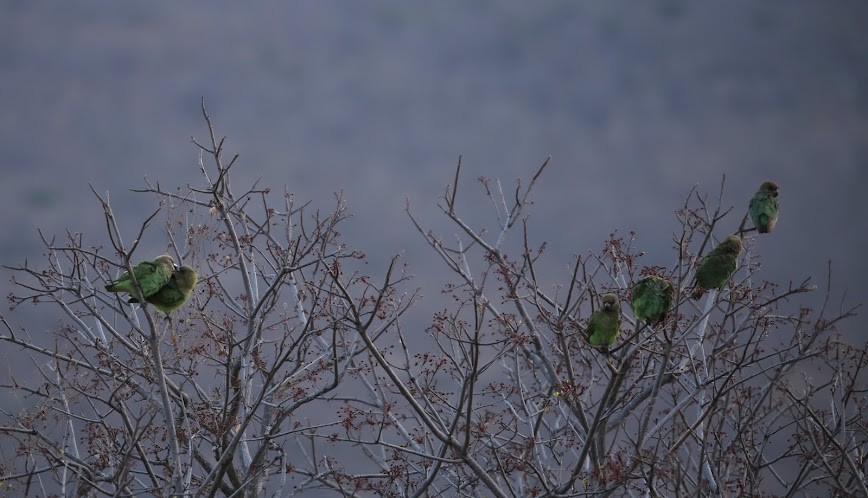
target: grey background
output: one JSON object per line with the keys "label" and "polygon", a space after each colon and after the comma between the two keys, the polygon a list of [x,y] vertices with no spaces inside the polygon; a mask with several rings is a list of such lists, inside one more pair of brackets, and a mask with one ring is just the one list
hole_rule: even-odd
{"label": "grey background", "polygon": [[[571,255],[599,249],[610,232],[637,232],[637,245],[648,253],[640,263],[670,265],[675,257],[670,238],[677,227],[673,213],[694,184],[715,198],[722,174],[727,178],[724,204],[738,207],[722,226],[733,231],[759,182],[774,178],[781,185],[783,213],[775,233],[751,244],[768,279],[785,285],[811,275],[822,285],[827,260],[833,260],[835,298],[852,305],[866,301],[866,160],[868,156],[868,4],[861,2],[757,2],[747,0],[700,4],[674,0],[639,2],[513,1],[446,2],[326,1],[285,2],[3,2],[0,6],[0,187],[0,262],[9,265],[43,257],[36,227],[48,233],[83,232],[90,243],[107,245],[102,212],[87,187],[110,193],[117,214],[132,235],[154,206],[153,197],[127,191],[142,186],[144,175],[170,188],[200,184],[191,136],[206,138],[198,101],[204,96],[220,135],[228,135],[228,152],[242,154],[233,175],[237,189],[258,179],[279,192],[285,184],[298,198],[329,209],[334,191],[342,189],[354,216],[344,228],[345,241],[370,255],[370,273],[381,274],[391,254],[402,251],[426,297],[411,319],[424,326],[438,307],[440,267],[402,212],[407,197],[424,223],[452,234],[434,204],[452,178],[458,154],[465,156],[460,205],[480,223],[495,225],[475,177],[499,177],[510,187],[517,177],[529,178],[548,154],[553,158],[538,187],[530,221],[535,242],[548,241],[544,272],[547,283],[565,282]],[[16,324],[37,332],[54,328],[60,319],[47,308],[24,307],[9,315]],[[864,344],[866,319],[859,317],[841,328],[858,344]],[[167,241],[156,237],[139,254],[159,254]],[[0,361],[17,354],[4,346]]]}

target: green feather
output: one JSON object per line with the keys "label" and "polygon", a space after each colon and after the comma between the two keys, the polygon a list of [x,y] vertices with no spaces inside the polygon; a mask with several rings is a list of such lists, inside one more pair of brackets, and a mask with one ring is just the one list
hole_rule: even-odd
{"label": "green feather", "polygon": [[[133,274],[139,286],[140,291],[145,298],[156,293],[165,285],[169,282],[174,270],[174,261],[170,255],[165,254],[156,258],[152,261],[147,261],[137,264],[133,269]],[[106,290],[113,293],[124,292],[130,294],[134,294],[134,287],[132,278],[128,272],[124,272],[118,279],[105,286]]]}
{"label": "green feather", "polygon": [[701,297],[707,289],[715,288],[720,290],[737,268],[738,258],[742,250],[742,242],[740,237],[736,235],[730,235],[702,259],[695,276],[695,285],[696,289],[693,294],[694,299]]}
{"label": "green feather", "polygon": [[633,286],[631,303],[633,308],[634,315],[637,319],[653,325],[661,322],[665,317],[672,304],[674,296],[674,287],[670,281],[655,275],[645,277]]}
{"label": "green feather", "polygon": [[[182,306],[189,298],[198,281],[198,276],[192,267],[184,265],[179,270],[175,271],[168,282],[159,291],[146,297],[146,301],[151,304],[164,313],[168,314]],[[138,302],[135,298],[131,297],[128,302],[133,303]]]}

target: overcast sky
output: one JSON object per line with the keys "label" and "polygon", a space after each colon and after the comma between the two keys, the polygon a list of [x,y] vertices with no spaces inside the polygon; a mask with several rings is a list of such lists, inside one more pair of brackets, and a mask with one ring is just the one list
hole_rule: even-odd
{"label": "overcast sky", "polygon": [[[119,217],[133,229],[155,206],[152,198],[126,190],[142,186],[144,175],[170,188],[198,184],[197,154],[188,137],[205,135],[198,102],[204,95],[220,134],[228,136],[228,152],[241,154],[235,173],[236,188],[260,178],[263,183],[325,208],[335,190],[343,190],[354,216],[345,229],[346,241],[371,255],[372,265],[384,265],[390,255],[402,250],[422,286],[432,277],[431,256],[401,211],[407,197],[424,222],[445,229],[435,204],[462,153],[466,181],[462,201],[473,212],[486,201],[473,181],[478,176],[499,177],[509,185],[518,177],[529,177],[549,154],[552,161],[539,186],[530,218],[538,241],[549,241],[548,264],[555,276],[574,253],[598,249],[611,231],[637,231],[637,243],[647,251],[646,264],[671,265],[675,258],[669,237],[676,226],[673,213],[693,185],[716,195],[722,174],[728,178],[724,202],[742,210],[761,181],[774,178],[780,185],[783,210],[776,232],[753,245],[768,279],[781,283],[814,275],[821,283],[827,260],[834,261],[836,296],[852,304],[866,301],[868,112],[868,8],[864,2],[756,2],[747,0],[700,4],[674,0],[647,2],[358,2],[316,1],[258,4],[219,2],[3,2],[0,6],[0,200],[0,263],[38,261],[42,254],[36,227],[49,233],[82,232],[95,244],[106,244],[101,211],[87,188],[110,193]],[[849,323],[848,334],[862,342],[865,318]],[[25,323],[54,324],[58,317],[18,315]],[[737,228],[741,214],[722,223],[727,230]],[[479,207],[479,222],[494,223]],[[164,251],[159,242],[143,253]]]}

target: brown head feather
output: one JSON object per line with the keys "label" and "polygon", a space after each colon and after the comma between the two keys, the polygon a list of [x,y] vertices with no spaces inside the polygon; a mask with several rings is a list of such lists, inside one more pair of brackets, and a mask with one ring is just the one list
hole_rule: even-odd
{"label": "brown head feather", "polygon": [[779,187],[777,183],[773,181],[767,181],[762,183],[759,190],[764,193],[772,195],[774,197],[778,196]]}
{"label": "brown head feather", "polygon": [[617,295],[613,293],[608,293],[601,296],[601,305],[603,309],[608,310],[619,310],[620,308],[619,301]]}

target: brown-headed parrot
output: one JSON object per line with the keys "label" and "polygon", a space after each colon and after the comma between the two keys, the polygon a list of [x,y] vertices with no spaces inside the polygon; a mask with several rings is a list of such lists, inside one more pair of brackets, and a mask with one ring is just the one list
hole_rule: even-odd
{"label": "brown-headed parrot", "polygon": [[[146,297],[145,300],[167,315],[171,312],[182,306],[189,298],[198,281],[198,276],[192,267],[185,265],[174,272],[166,285],[165,285],[155,293]],[[134,303],[138,301],[132,296],[128,302]]]}
{"label": "brown-headed parrot", "polygon": [[707,289],[713,288],[720,289],[728,280],[737,268],[737,262],[742,249],[742,239],[737,235],[730,235],[720,243],[702,259],[695,276],[695,291],[692,295],[693,299],[699,299]]}
{"label": "brown-headed parrot", "polygon": [[673,285],[669,280],[655,275],[649,275],[634,284],[632,291],[632,297],[631,301],[634,314],[637,320],[641,320],[651,325],[656,325],[663,321],[672,304],[675,292]]}
{"label": "brown-headed parrot", "polygon": [[587,334],[588,342],[593,346],[608,346],[614,343],[620,331],[620,307],[617,295],[610,293],[602,296],[600,308],[593,312],[589,318],[587,328]]}
{"label": "brown-headed parrot", "polygon": [[748,212],[756,228],[759,233],[768,233],[773,231],[780,212],[778,196],[779,190],[778,184],[772,181],[767,181],[762,184],[757,192],[750,201]]}

